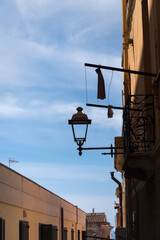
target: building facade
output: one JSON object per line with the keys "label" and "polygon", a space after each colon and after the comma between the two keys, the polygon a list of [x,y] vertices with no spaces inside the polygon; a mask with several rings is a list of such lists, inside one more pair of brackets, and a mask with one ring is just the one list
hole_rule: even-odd
{"label": "building facade", "polygon": [[[110,239],[111,235],[111,231],[113,228],[107,220],[106,217],[105,213],[95,213],[93,208],[93,212],[91,213],[87,213],[86,218],[86,232],[87,236],[93,237],[106,238]],[[93,238],[89,238],[87,237],[88,240]]]}
{"label": "building facade", "polygon": [[0,240],[68,240],[82,240],[84,233],[86,229],[86,213],[81,210],[77,207],[56,195],[32,181],[7,167],[1,164],[0,165]]}
{"label": "building facade", "polygon": [[122,64],[124,69],[133,70],[138,72],[129,71],[124,73],[123,82],[124,80],[124,91],[123,102],[124,106],[123,121],[123,132],[122,136],[116,139],[115,144],[117,146],[124,143],[124,156],[115,156],[115,168],[122,172],[123,184],[123,211],[124,223],[123,227],[126,228],[126,238],[142,240],[147,239],[160,239],[160,150],[160,76],[159,72],[160,68],[160,0],[122,0],[122,13],[123,35]]}

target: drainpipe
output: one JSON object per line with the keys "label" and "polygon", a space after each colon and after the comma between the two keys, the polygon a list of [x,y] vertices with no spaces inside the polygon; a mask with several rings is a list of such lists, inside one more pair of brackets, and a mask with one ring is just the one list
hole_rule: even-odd
{"label": "drainpipe", "polygon": [[123,227],[123,222],[122,207],[122,191],[121,182],[118,181],[114,176],[114,172],[111,172],[111,179],[117,183],[119,188],[119,202],[120,216],[120,226]]}
{"label": "drainpipe", "polygon": [[78,223],[78,206],[76,206],[76,217],[75,230],[75,240],[78,240],[78,225],[77,227]]}

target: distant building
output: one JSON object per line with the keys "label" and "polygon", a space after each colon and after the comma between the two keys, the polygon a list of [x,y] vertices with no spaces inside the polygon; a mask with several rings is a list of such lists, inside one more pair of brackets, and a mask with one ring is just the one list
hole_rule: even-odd
{"label": "distant building", "polygon": [[[108,223],[106,217],[105,213],[95,213],[93,208],[93,212],[91,213],[87,213],[86,220],[86,226],[87,236],[93,236],[106,238],[110,239],[111,233],[112,228],[113,230],[113,226],[111,226],[109,222]],[[87,238],[88,240],[91,238]]]}
{"label": "distant building", "polygon": [[81,210],[77,207],[32,181],[9,168],[1,164],[0,165],[0,240],[68,240],[81,240],[84,235],[86,228],[85,223],[86,217],[86,213]]}

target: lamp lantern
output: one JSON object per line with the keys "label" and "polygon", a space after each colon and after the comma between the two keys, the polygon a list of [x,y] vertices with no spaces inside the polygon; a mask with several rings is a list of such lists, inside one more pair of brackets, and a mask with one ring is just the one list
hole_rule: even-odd
{"label": "lamp lantern", "polygon": [[72,126],[72,128],[74,140],[77,144],[79,146],[78,151],[79,149],[79,154],[81,157],[82,153],[82,146],[86,140],[88,128],[88,125],[91,124],[91,119],[88,119],[88,116],[86,114],[82,113],[83,109],[82,107],[79,107],[75,110],[77,110],[77,113],[72,116],[71,120],[68,121],[68,124]]}

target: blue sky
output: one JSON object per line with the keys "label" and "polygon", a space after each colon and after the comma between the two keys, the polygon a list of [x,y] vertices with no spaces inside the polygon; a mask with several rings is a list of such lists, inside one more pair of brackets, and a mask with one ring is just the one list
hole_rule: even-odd
{"label": "blue sky", "polygon": [[[113,119],[108,119],[106,110],[86,107],[86,91],[84,62],[121,67],[122,32],[121,27],[121,1],[113,0],[81,0],[77,1],[69,0],[1,0],[0,7],[0,133],[0,161],[7,166],[9,158],[19,161],[19,163],[12,163],[10,167],[28,177],[86,211],[91,212],[93,207],[98,212],[105,212],[109,221],[113,226],[115,212],[113,203],[118,200],[115,196],[115,190],[117,186],[110,178],[109,172],[114,170],[114,163],[110,156],[102,156],[100,151],[87,151],[79,158],[68,121],[75,112],[78,106],[82,106],[87,114],[92,120],[92,124],[89,128],[86,147],[103,146],[109,146],[114,143],[114,137],[121,135],[121,123],[122,115],[121,111],[114,111]],[[104,101],[96,100],[97,75],[94,68],[86,68],[88,103],[110,104],[118,106],[122,105],[121,95],[122,85],[122,74],[113,73],[109,71],[103,71],[105,80],[107,97]],[[112,77],[112,81],[108,98],[108,87]],[[121,176],[116,172],[115,176],[119,178]]]}

